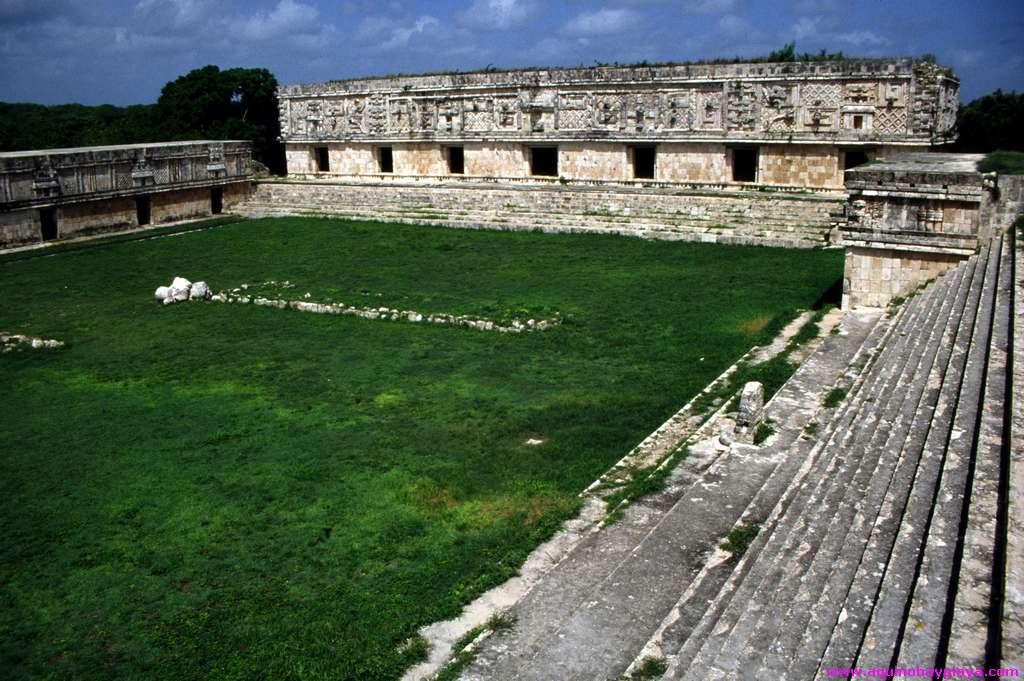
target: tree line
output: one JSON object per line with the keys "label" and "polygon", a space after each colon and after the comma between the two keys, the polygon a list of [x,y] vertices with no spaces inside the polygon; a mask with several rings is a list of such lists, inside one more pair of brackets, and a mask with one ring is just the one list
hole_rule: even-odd
{"label": "tree line", "polygon": [[276,94],[277,80],[268,70],[238,68],[223,70],[211,65],[190,72],[164,85],[156,104],[126,106],[65,104],[51,106],[27,103],[0,103],[0,151],[5,151],[206,139],[212,140],[243,139],[253,141],[254,158],[275,172],[284,172],[284,157],[281,143]]}

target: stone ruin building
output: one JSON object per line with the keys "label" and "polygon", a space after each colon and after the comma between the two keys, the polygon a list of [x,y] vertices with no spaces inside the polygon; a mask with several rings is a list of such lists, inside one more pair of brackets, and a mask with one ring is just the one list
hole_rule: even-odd
{"label": "stone ruin building", "polygon": [[234,207],[249,194],[251,176],[251,141],[188,141],[0,153],[0,247],[17,246],[217,214]]}
{"label": "stone ruin building", "polygon": [[651,184],[769,185],[806,189],[842,189],[843,171],[876,156],[909,150],[926,150],[947,140],[955,123],[959,84],[948,70],[918,60],[553,69],[365,79],[283,87],[278,95],[289,176],[370,178],[382,177],[495,178]]}
{"label": "stone ruin building", "polygon": [[[474,228],[603,233],[715,243],[845,248],[843,310],[787,383],[757,413],[775,431],[761,444],[723,442],[714,417],[694,421],[691,401],[622,460],[647,466],[683,446],[690,448],[666,488],[626,510],[621,521],[597,531],[603,501],[584,492],[588,512],[525,564],[513,598],[507,592],[469,612],[479,615],[498,601],[512,601],[517,623],[509,632],[479,639],[462,681],[614,678],[638,669],[651,655],[664,661],[663,679],[817,679],[837,668],[1024,666],[1024,409],[1023,250],[1008,227],[1024,206],[1024,178],[980,173],[977,156],[941,152],[953,133],[960,85],[950,70],[929,62],[905,59],[525,70],[364,79],[282,87],[278,96],[289,177],[251,180],[248,143],[204,142],[0,154],[0,247],[232,209],[245,216],[316,215]],[[404,678],[431,678],[459,636],[486,619],[426,627],[432,658]],[[739,527],[757,530],[743,550],[724,550],[720,540]]]}

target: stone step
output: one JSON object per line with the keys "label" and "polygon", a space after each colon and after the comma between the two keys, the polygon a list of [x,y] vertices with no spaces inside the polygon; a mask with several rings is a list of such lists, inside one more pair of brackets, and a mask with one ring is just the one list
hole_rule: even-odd
{"label": "stone step", "polygon": [[945,634],[943,629],[951,580],[956,580],[956,555],[960,541],[960,526],[979,412],[993,312],[993,305],[1000,261],[1001,240],[995,240],[987,264],[985,280],[959,394],[952,432],[947,447],[937,496],[927,534],[897,660],[900,666],[936,665]]}
{"label": "stone step", "polygon": [[680,225],[666,225],[638,223],[632,225],[581,221],[552,220],[540,225],[533,221],[475,219],[471,220],[447,220],[418,218],[414,219],[398,215],[390,216],[382,212],[360,214],[353,212],[327,212],[321,209],[276,207],[272,209],[249,208],[238,212],[249,217],[284,217],[292,215],[328,216],[348,219],[503,230],[519,229],[577,233],[599,233],[725,243],[765,243],[771,245],[802,247],[820,246],[824,244],[824,237],[820,229],[815,231],[759,229],[755,230],[743,229],[697,227]]}
{"label": "stone step", "polygon": [[297,202],[289,200],[254,200],[246,205],[269,207],[277,206],[303,210],[329,210],[335,212],[355,212],[361,214],[401,214],[407,217],[426,216],[449,217],[469,215],[527,219],[556,219],[560,217],[574,217],[607,222],[628,224],[637,221],[661,222],[670,224],[691,222],[695,221],[710,224],[726,222],[739,226],[746,224],[800,224],[806,228],[819,230],[828,223],[828,215],[816,212],[811,213],[791,210],[765,211],[754,220],[738,217],[734,212],[692,211],[665,211],[649,208],[623,213],[612,213],[592,211],[566,210],[555,207],[520,209],[490,209],[467,206],[425,206],[421,208],[396,206],[392,204],[372,204],[372,210],[364,203],[325,200],[321,202]]}
{"label": "stone step", "polygon": [[[742,607],[733,604],[738,593],[741,598],[749,598],[753,592],[753,581],[744,581],[767,541],[771,537],[785,509],[790,507],[801,488],[800,483],[806,479],[809,471],[816,465],[825,465],[817,460],[821,454],[834,454],[834,449],[826,449],[823,445],[840,434],[864,407],[868,395],[875,395],[871,385],[879,379],[874,374],[865,386],[866,370],[857,378],[858,382],[851,391],[852,397],[846,400],[822,437],[816,441],[805,464],[785,493],[771,515],[762,526],[760,533],[732,573],[722,590],[706,610],[677,653],[668,655],[669,671],[667,678],[682,678],[693,665],[694,660],[705,646],[712,635],[720,635],[728,630],[728,624],[723,624],[722,618],[740,612]],[[887,339],[897,330],[904,327],[900,322],[904,319],[901,311],[896,324],[889,325],[878,346],[882,348],[888,347]],[[883,349],[882,354],[875,358],[875,363],[884,365],[891,352]]]}
{"label": "stone step", "polygon": [[760,216],[756,223],[726,224],[730,220],[717,216],[685,216],[660,214],[654,211],[639,213],[629,216],[611,216],[582,213],[554,213],[550,211],[511,211],[462,209],[441,211],[415,211],[386,206],[378,206],[371,210],[362,205],[332,203],[328,206],[313,206],[288,202],[272,203],[251,202],[241,209],[249,213],[286,210],[290,213],[353,215],[381,220],[387,217],[443,221],[464,220],[489,221],[511,221],[519,223],[551,222],[558,224],[603,224],[611,226],[625,226],[640,223],[653,225],[706,227],[732,230],[736,229],[773,227],[780,231],[813,233],[820,241],[824,221],[800,221],[800,216],[792,214]]}
{"label": "stone step", "polygon": [[[672,669],[678,659],[678,652],[701,620],[708,606],[722,590],[724,583],[738,570],[736,558],[717,553],[712,555],[699,576],[682,595],[638,656],[636,663],[648,656],[664,657]],[[793,451],[776,469],[740,518],[739,524],[746,526],[761,526],[800,469],[807,465],[818,438],[803,436],[792,442],[770,442],[772,447],[790,446]],[[844,374],[840,381],[848,385],[860,380],[860,369],[891,327],[887,320],[878,321],[878,312],[869,315],[861,311],[846,314],[839,327],[839,335],[863,339],[843,370]],[[797,372],[777,399],[784,400],[820,392],[822,386],[807,385],[805,381],[814,380],[815,372]],[[819,423],[825,423],[828,430],[834,421],[821,412],[820,400],[812,404],[816,412],[809,420]],[[833,353],[844,360],[850,353]],[[830,431],[826,430],[823,436],[827,438]]]}
{"label": "stone step", "polygon": [[1006,415],[1008,350],[1010,345],[1010,311],[1013,294],[1012,268],[1013,250],[1004,240],[994,305],[994,318],[986,365],[983,404],[967,513],[966,532],[951,627],[946,666],[981,668],[986,666],[986,648],[989,637],[989,624],[1000,616],[999,608],[993,608],[993,585],[1000,583],[1001,573],[997,571],[998,547],[1006,539],[997,535],[997,521],[1001,479],[1004,419]]}
{"label": "stone step", "polygon": [[[743,558],[752,563],[745,578],[731,587],[735,590],[725,611],[709,610],[708,616],[717,620],[704,639],[696,642],[701,647],[689,660],[681,658],[680,669],[710,669],[721,653],[722,675],[734,668],[738,653],[758,622],[753,616],[769,606],[776,587],[788,564],[798,558],[796,540],[802,537],[802,531],[814,517],[811,510],[821,506],[826,510],[833,479],[846,480],[853,474],[855,460],[846,454],[848,448],[856,443],[857,435],[872,432],[865,428],[854,429],[850,426],[865,414],[870,415],[891,396],[898,393],[895,387],[907,361],[907,353],[899,351],[899,344],[889,342],[844,415],[842,424],[822,446],[821,456],[806,476],[793,485],[781,505],[773,512],[774,518],[760,546],[761,552]],[[895,326],[897,335],[919,327],[923,318],[934,310],[926,306],[910,305]],[[941,280],[938,288],[945,288],[945,282]],[[792,512],[783,516],[783,511],[790,508]]]}
{"label": "stone step", "polygon": [[956,288],[965,278],[966,268],[961,268],[948,276],[957,278],[951,283],[951,293],[942,297],[940,310],[913,372],[901,386],[908,393],[898,416],[885,419],[890,428],[884,440],[878,437],[880,428],[863,454],[867,459],[878,456],[878,464],[868,478],[863,478],[848,490],[809,570],[804,574],[789,614],[784,619],[768,649],[769,653],[761,664],[762,673],[780,678],[798,679],[815,677],[820,659],[839,617],[853,577],[871,537],[882,530],[886,519],[880,512],[884,505],[899,495],[901,490],[892,488],[894,482],[912,478],[937,394],[931,387],[935,378],[940,382],[949,356],[942,339],[954,336],[962,309],[956,307],[956,302],[964,303],[967,287],[962,287],[963,298],[956,296]]}
{"label": "stone step", "polygon": [[870,593],[874,586],[871,582],[881,580],[864,627],[860,617],[838,624],[832,638],[843,645],[826,651],[823,665],[835,659],[848,659],[850,655],[856,655],[855,664],[877,664],[887,668],[892,664],[903,630],[908,598],[914,583],[922,538],[935,502],[935,489],[952,426],[953,413],[956,407],[957,386],[961,382],[971,339],[972,324],[976,316],[989,255],[987,249],[974,259],[974,271],[966,305],[951,351],[943,384],[940,388],[928,433],[921,451],[920,459],[888,561],[882,574],[877,574],[873,566],[865,564],[855,578],[851,594],[862,588]]}
{"label": "stone step", "polygon": [[[623,672],[689,584],[714,557],[716,547],[747,508],[746,500],[756,500],[762,484],[783,461],[774,453],[750,446],[736,446],[721,456],[632,549],[592,587],[579,592],[579,572],[564,574],[558,568],[545,578],[543,588],[528,596],[516,609],[519,616],[515,630],[485,645],[462,679],[579,679],[610,678]],[[828,349],[813,355],[769,405],[768,412],[781,408],[790,418],[779,417],[780,432],[772,439],[797,440],[808,418],[818,409],[823,391],[836,381],[873,326],[866,322],[842,335],[825,339]],[[563,598],[554,603],[549,598],[563,589],[571,591],[579,602],[574,608]],[[623,522],[628,523],[647,513],[646,509],[633,507]],[[815,390],[809,402],[797,407],[792,403],[809,390]],[[609,542],[619,531],[615,525],[607,529]],[[606,571],[609,565],[601,560],[601,571]],[[529,611],[543,607],[543,613]]]}
{"label": "stone step", "polygon": [[875,523],[863,552],[855,551],[850,555],[844,550],[838,561],[837,573],[829,584],[828,608],[816,609],[802,643],[799,656],[791,663],[789,677],[797,678],[819,667],[821,660],[827,661],[827,666],[852,666],[877,594],[878,585],[887,566],[894,542],[905,511],[912,483],[918,472],[922,449],[933,424],[934,415],[942,384],[949,371],[949,360],[977,272],[976,259],[957,270],[962,280],[942,336],[939,341],[939,354],[928,377],[920,411],[907,438],[908,445],[881,504]]}
{"label": "stone step", "polygon": [[[764,592],[734,630],[713,664],[730,678],[766,662],[776,667],[790,650],[783,650],[774,659],[770,656],[773,641],[780,627],[791,627],[791,632],[798,632],[808,607],[808,591],[801,592],[801,587],[811,571],[821,563],[821,552],[833,528],[848,528],[859,497],[866,493],[868,482],[880,467],[890,465],[892,456],[875,456],[874,452],[884,452],[898,413],[917,407],[912,393],[905,390],[894,390],[873,409],[868,410],[859,418],[856,429],[843,445],[842,464],[830,474],[820,479],[817,491],[799,511],[803,518],[792,525],[787,543],[793,553],[789,560],[774,564],[765,585],[773,587]],[[941,313],[941,306],[932,302],[919,330],[912,327],[909,331],[916,338],[893,385],[903,387],[919,366],[919,349],[927,346],[927,332]]]}

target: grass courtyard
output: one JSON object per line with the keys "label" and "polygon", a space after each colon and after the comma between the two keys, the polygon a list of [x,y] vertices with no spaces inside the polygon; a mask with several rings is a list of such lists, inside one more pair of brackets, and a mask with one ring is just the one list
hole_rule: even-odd
{"label": "grass courtyard", "polygon": [[[0,478],[0,676],[6,679],[396,679],[422,650],[407,642],[422,624],[454,616],[473,597],[513,575],[529,551],[577,509],[576,495],[755,343],[766,341],[798,309],[814,305],[842,275],[842,253],[645,241],[620,237],[483,232],[295,218],[248,221],[178,236],[124,242],[0,264],[0,330],[66,341],[64,350],[21,350],[0,355],[0,422],[4,442]],[[176,275],[209,281],[215,291],[268,281],[291,282],[294,297],[474,316],[485,319],[563,317],[564,324],[544,332],[511,334],[207,302],[159,306],[151,293]]]}

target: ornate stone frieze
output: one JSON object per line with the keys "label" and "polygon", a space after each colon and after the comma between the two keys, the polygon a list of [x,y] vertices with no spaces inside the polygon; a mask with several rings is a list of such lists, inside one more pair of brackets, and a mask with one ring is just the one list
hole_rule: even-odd
{"label": "ornate stone frieze", "polygon": [[868,141],[873,137],[889,142],[928,143],[935,137],[945,135],[954,125],[959,84],[946,68],[910,60],[863,61],[775,64],[729,64],[670,67],[559,69],[341,81],[317,85],[283,87],[280,92],[284,141],[357,140],[464,136],[468,139],[497,135],[514,139],[606,138],[705,139],[737,140],[778,139],[779,134],[798,141]]}

